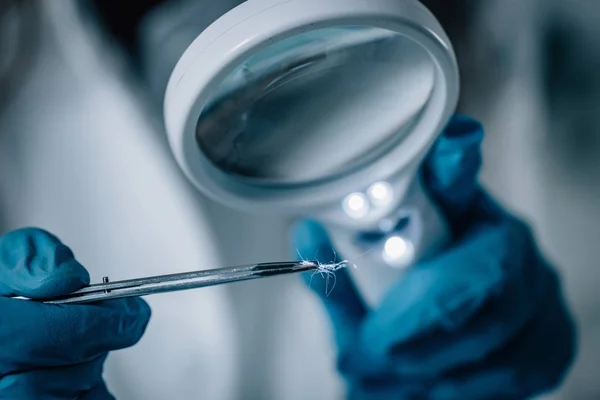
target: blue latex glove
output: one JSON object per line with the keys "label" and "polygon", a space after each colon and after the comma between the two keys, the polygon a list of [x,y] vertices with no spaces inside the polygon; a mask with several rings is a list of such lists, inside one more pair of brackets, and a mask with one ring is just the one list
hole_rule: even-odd
{"label": "blue latex glove", "polygon": [[34,299],[48,298],[68,294],[88,284],[90,278],[85,268],[75,260],[72,252],[55,237],[45,231],[29,228],[8,233],[0,238],[0,399],[21,400],[103,400],[114,399],[108,391],[102,379],[103,365],[109,351],[132,346],[139,340],[144,332],[150,317],[150,308],[143,300],[136,298],[108,301],[87,305],[54,305],[31,301],[9,298],[9,296],[22,296]]}
{"label": "blue latex glove", "polygon": [[[465,117],[455,117],[432,150],[422,169],[423,177],[432,197],[444,213],[452,228],[454,239],[450,248],[436,257],[414,266],[386,295],[378,309],[368,310],[346,271],[338,271],[335,289],[326,297],[325,282],[317,275],[312,278],[311,287],[321,299],[332,322],[339,353],[338,368],[348,382],[349,399],[381,399],[522,399],[551,389],[560,383],[574,356],[576,344],[574,324],[564,303],[557,274],[540,255],[529,228],[495,204],[477,184],[477,175],[481,164],[480,149],[483,131],[479,123]],[[297,225],[293,232],[294,250],[305,256],[318,254],[321,262],[332,262],[335,256],[326,232],[316,222],[306,221]]]}

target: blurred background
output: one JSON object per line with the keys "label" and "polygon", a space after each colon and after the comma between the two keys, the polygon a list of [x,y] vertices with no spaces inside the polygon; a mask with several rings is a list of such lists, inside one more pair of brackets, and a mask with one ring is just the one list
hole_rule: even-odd
{"label": "blurred background", "polygon": [[[246,216],[208,201],[189,186],[170,156],[162,126],[162,96],[171,70],[187,46],[207,25],[242,1],[232,0],[144,0],[129,2],[114,0],[0,0],[0,232],[32,224],[54,232],[71,246],[96,281],[106,274],[113,279],[289,258],[285,219]],[[580,347],[578,358],[563,386],[548,399],[600,399],[600,383],[596,373],[600,360],[600,270],[600,23],[600,2],[588,0],[425,0],[453,41],[461,68],[462,94],[459,111],[477,117],[486,127],[482,181],[503,204],[532,223],[543,250],[559,269],[579,325]],[[330,399],[338,397],[342,386],[337,379],[327,323],[316,301],[294,277],[149,298],[155,313],[146,337],[137,347],[110,355],[106,371],[109,387],[122,399],[169,399],[169,387],[180,387],[186,399],[203,392],[203,398]]]}

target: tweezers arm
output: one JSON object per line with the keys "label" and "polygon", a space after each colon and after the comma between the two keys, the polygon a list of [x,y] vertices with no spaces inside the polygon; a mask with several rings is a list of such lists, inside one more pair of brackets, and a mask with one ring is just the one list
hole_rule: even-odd
{"label": "tweezers arm", "polygon": [[280,262],[278,263],[265,263],[234,267],[159,276],[90,285],[66,296],[43,301],[49,304],[78,304],[94,302],[105,300],[139,296],[192,289],[229,283],[292,273],[304,272],[316,269],[318,265],[308,262]]}

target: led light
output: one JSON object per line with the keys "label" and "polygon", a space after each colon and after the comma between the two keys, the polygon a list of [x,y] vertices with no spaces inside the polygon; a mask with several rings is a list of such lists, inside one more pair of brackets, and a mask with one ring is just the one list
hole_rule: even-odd
{"label": "led light", "polygon": [[369,197],[374,204],[379,206],[383,206],[387,205],[391,203],[393,199],[393,190],[390,184],[386,182],[377,182],[370,186],[367,192]]}
{"label": "led light", "polygon": [[386,218],[381,220],[380,220],[378,224],[380,230],[384,232],[391,232],[394,227],[394,221],[388,218]]}
{"label": "led light", "polygon": [[364,217],[368,213],[369,209],[369,203],[365,195],[361,193],[352,193],[345,198],[342,204],[342,207],[346,214],[351,217],[357,219]]}
{"label": "led light", "polygon": [[383,251],[382,256],[386,262],[394,266],[405,267],[412,263],[414,256],[414,246],[408,241],[399,236],[392,236],[386,240]]}

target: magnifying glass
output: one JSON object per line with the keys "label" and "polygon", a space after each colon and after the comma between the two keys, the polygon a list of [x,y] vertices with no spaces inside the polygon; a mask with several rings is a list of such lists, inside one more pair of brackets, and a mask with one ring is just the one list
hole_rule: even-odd
{"label": "magnifying glass", "polygon": [[439,250],[447,242],[448,230],[442,217],[425,192],[418,176],[418,166],[456,108],[459,88],[458,70],[451,44],[435,17],[419,2],[409,0],[247,0],[217,19],[194,40],[175,66],[167,87],[164,109],[168,138],[177,162],[191,182],[208,197],[227,206],[252,213],[274,213],[315,218],[327,227],[338,250],[359,267],[350,271],[367,301],[375,304],[391,284],[413,263]]}

